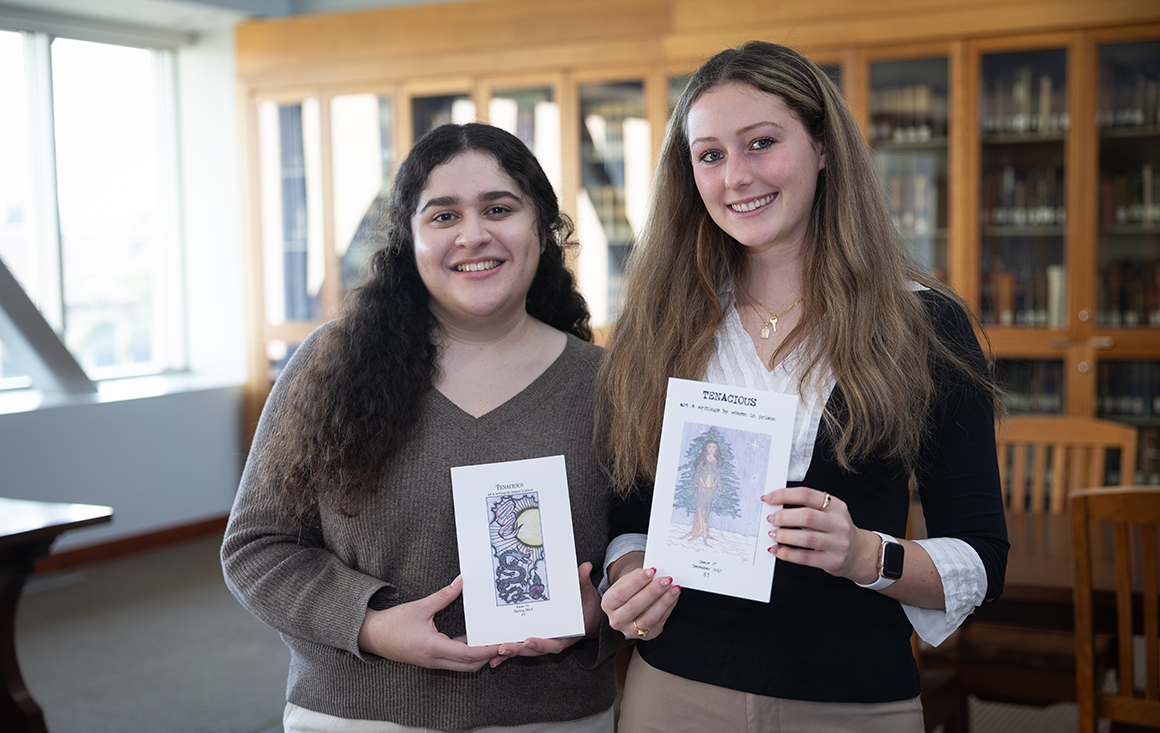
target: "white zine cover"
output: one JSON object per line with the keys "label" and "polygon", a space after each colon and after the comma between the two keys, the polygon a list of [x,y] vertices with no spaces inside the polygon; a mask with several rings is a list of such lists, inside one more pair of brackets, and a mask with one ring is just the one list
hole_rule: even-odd
{"label": "white zine cover", "polygon": [[523,641],[528,638],[552,638],[584,635],[584,625],[564,455],[451,468],[451,475],[468,644],[474,646]]}
{"label": "white zine cover", "polygon": [[658,574],[672,576],[675,583],[683,587],[765,602],[769,601],[775,562],[767,517],[779,508],[764,503],[759,498],[772,489],[785,487],[798,398],[790,395],[669,378],[644,566],[657,568]]}

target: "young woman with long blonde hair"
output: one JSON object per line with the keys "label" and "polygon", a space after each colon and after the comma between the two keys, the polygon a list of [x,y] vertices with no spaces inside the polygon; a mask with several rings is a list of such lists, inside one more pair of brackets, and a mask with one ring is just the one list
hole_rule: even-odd
{"label": "young woman with long blonde hair", "polygon": [[[629,263],[625,302],[598,379],[599,424],[621,500],[614,512],[608,578],[613,583],[601,603],[613,627],[639,642],[630,667],[621,717],[621,731],[923,730],[918,676],[909,641],[912,628],[933,644],[943,641],[977,605],[1001,593],[1007,545],[993,438],[998,392],[962,301],[943,284],[911,264],[892,225],[871,155],[839,91],[817,65],[785,46],[754,41],[713,56],[693,77],[676,108],[665,138],[647,221]],[[799,396],[787,487],[762,498],[783,508],[771,517],[777,564],[769,604],[679,588],[681,580],[641,566],[668,377],[766,389]],[[920,492],[931,540],[905,541],[912,478]]]}

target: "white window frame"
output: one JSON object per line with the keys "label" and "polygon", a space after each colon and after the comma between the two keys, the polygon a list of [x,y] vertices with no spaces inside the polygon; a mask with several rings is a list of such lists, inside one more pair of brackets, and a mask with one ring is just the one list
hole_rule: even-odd
{"label": "white window frame", "polygon": [[[24,38],[26,84],[33,162],[32,236],[36,239],[33,272],[37,294],[36,306],[0,261],[0,338],[18,366],[31,377],[32,387],[46,393],[82,394],[96,391],[95,385],[63,344],[64,309],[53,115],[51,44],[55,37],[149,49],[152,55],[159,126],[161,197],[159,241],[152,259],[154,360],[148,364],[109,368],[92,376],[102,379],[186,370],[188,362],[180,206],[176,76],[173,49],[195,42],[193,34],[86,19],[0,5],[0,30],[20,32]],[[0,389],[27,386],[28,379],[0,379]]]}

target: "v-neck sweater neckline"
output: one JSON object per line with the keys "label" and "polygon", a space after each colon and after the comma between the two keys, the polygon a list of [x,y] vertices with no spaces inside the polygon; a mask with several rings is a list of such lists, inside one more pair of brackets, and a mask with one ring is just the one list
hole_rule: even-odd
{"label": "v-neck sweater neckline", "polygon": [[572,362],[572,357],[584,342],[570,333],[566,333],[567,338],[564,349],[545,369],[525,387],[506,401],[477,417],[472,415],[436,388],[432,387],[428,400],[428,406],[433,416],[463,431],[477,431],[498,429],[515,421],[553,395],[556,374]]}

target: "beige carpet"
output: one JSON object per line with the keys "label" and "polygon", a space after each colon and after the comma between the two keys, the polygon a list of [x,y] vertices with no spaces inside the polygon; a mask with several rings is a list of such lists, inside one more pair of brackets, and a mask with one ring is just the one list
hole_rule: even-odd
{"label": "beige carpet", "polygon": [[[18,654],[27,686],[44,711],[50,733],[279,733],[289,654],[277,634],[242,609],[223,584],[218,557],[219,537],[209,537],[56,575],[38,576],[31,581],[18,611],[16,637]],[[1070,733],[1078,729],[1074,704],[1043,709],[971,701],[972,733]]]}
{"label": "beige carpet", "polygon": [[276,632],[262,624],[241,607],[224,586],[218,559],[219,537],[209,537],[56,575],[34,576],[18,609],[16,628],[17,651],[27,687],[44,712],[50,733],[260,733],[281,727],[289,653]]}

